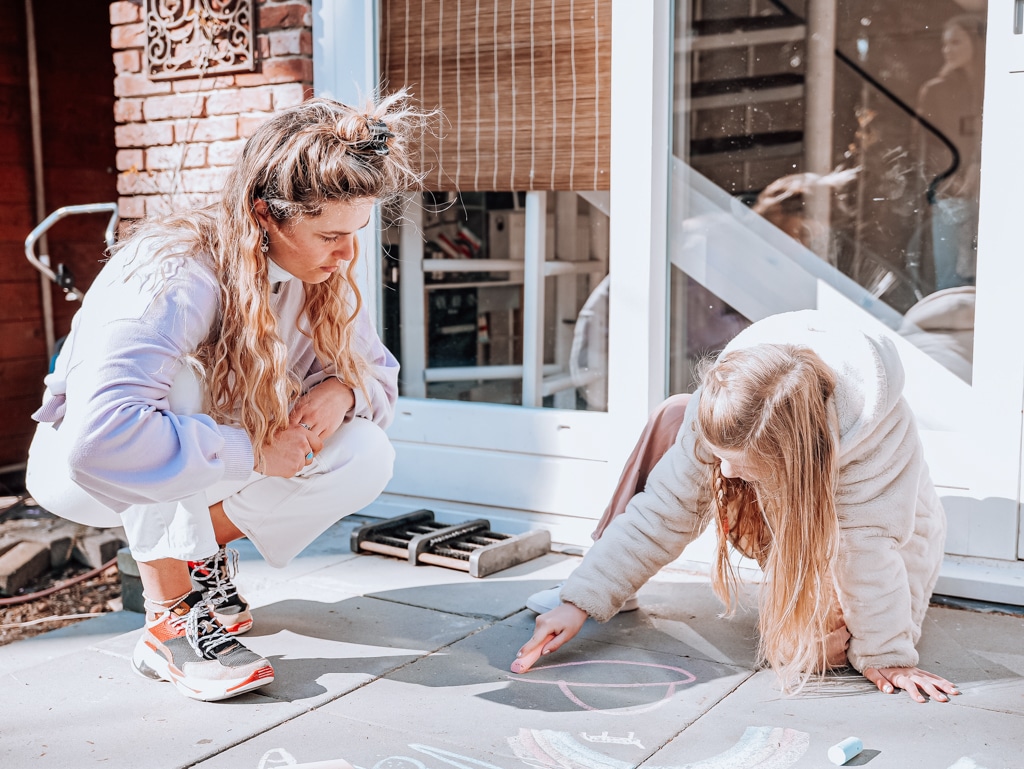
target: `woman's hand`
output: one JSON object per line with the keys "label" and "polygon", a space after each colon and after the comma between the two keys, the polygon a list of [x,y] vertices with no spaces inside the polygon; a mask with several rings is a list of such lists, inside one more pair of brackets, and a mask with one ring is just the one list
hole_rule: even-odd
{"label": "woman's hand", "polygon": [[281,431],[263,446],[262,465],[254,468],[263,475],[292,478],[313,461],[313,455],[322,449],[323,441],[311,432],[296,424]]}
{"label": "woman's hand", "polygon": [[349,412],[355,406],[355,396],[352,388],[335,377],[330,377],[314,387],[298,399],[290,415],[290,424],[301,426],[319,439],[321,443],[326,440],[340,428]]}
{"label": "woman's hand", "polygon": [[921,703],[927,702],[922,690],[932,699],[941,702],[949,701],[947,695],[956,695],[960,693],[956,685],[938,676],[914,667],[893,667],[889,668],[866,668],[862,673],[884,693],[893,693],[897,688],[905,689],[911,698]]}
{"label": "woman's hand", "polygon": [[535,633],[528,642],[521,647],[511,667],[512,672],[524,674],[542,656],[555,651],[575,636],[579,631],[588,617],[587,613],[572,604],[561,603],[558,607],[537,617]]}

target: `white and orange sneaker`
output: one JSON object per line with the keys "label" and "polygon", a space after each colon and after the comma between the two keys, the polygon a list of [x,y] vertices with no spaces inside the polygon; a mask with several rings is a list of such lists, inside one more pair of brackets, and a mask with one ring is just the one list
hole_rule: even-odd
{"label": "white and orange sneaker", "polygon": [[199,591],[194,591],[170,608],[163,611],[153,620],[147,622],[133,653],[132,666],[142,676],[152,679],[170,681],[184,695],[197,700],[214,701],[231,698],[274,682],[274,671],[268,660],[254,653],[228,634],[225,629],[215,618],[209,604]]}
{"label": "white and orange sneaker", "polygon": [[188,562],[191,578],[194,588],[202,593],[213,609],[215,617],[230,635],[240,635],[248,631],[253,625],[253,618],[248,604],[239,594],[233,580],[238,568],[238,551],[222,546],[215,554],[203,560]]}

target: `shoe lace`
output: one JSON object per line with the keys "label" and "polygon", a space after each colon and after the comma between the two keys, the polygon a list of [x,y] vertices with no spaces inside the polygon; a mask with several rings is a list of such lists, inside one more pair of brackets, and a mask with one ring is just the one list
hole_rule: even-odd
{"label": "shoe lace", "polygon": [[237,643],[213,617],[211,604],[206,598],[199,600],[185,615],[170,618],[170,624],[177,629],[184,625],[185,638],[196,653],[206,659],[213,659],[215,655],[231,645]]}
{"label": "shoe lace", "polygon": [[223,547],[213,555],[193,566],[191,570],[192,577],[202,584],[204,589],[204,597],[215,607],[222,605],[237,595],[237,588],[232,580],[238,569],[239,551]]}

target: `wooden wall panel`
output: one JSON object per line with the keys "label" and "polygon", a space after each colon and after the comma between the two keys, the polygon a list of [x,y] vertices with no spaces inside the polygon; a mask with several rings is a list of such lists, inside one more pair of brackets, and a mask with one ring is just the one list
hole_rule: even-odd
{"label": "wooden wall panel", "polygon": [[[48,364],[42,318],[39,275],[24,257],[24,240],[36,223],[24,7],[24,0],[0,0],[0,245],[0,467],[24,462],[34,426],[29,416],[37,407]],[[113,105],[113,65],[110,44],[109,2],[102,0],[61,3],[59,12],[48,12],[48,3],[35,0],[42,127],[46,214],[63,205],[116,201],[116,189]],[[49,252],[54,261],[69,264],[81,286],[86,287],[100,267],[106,218],[100,215],[69,220],[50,231]],[[58,338],[66,332],[77,304],[67,304],[60,289],[52,289]]]}

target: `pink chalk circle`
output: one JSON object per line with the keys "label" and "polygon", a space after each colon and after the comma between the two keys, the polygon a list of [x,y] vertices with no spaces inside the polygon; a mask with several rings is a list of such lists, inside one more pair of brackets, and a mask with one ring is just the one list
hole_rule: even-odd
{"label": "pink chalk circle", "polygon": [[[687,685],[696,681],[696,676],[681,668],[653,663],[613,660],[590,660],[548,665],[530,669],[527,673],[537,673],[541,671],[576,667],[586,665],[634,666],[668,671],[679,676],[660,681],[610,683],[570,681],[565,679],[547,680],[530,677],[526,674],[508,678],[522,683],[554,685],[572,702],[581,708],[590,711],[622,715],[648,712],[661,706],[674,695],[678,687]],[[665,687],[665,694],[661,699],[649,704],[611,710],[594,707],[584,702],[573,690],[578,689],[614,689],[618,688],[643,689],[653,687]]]}

